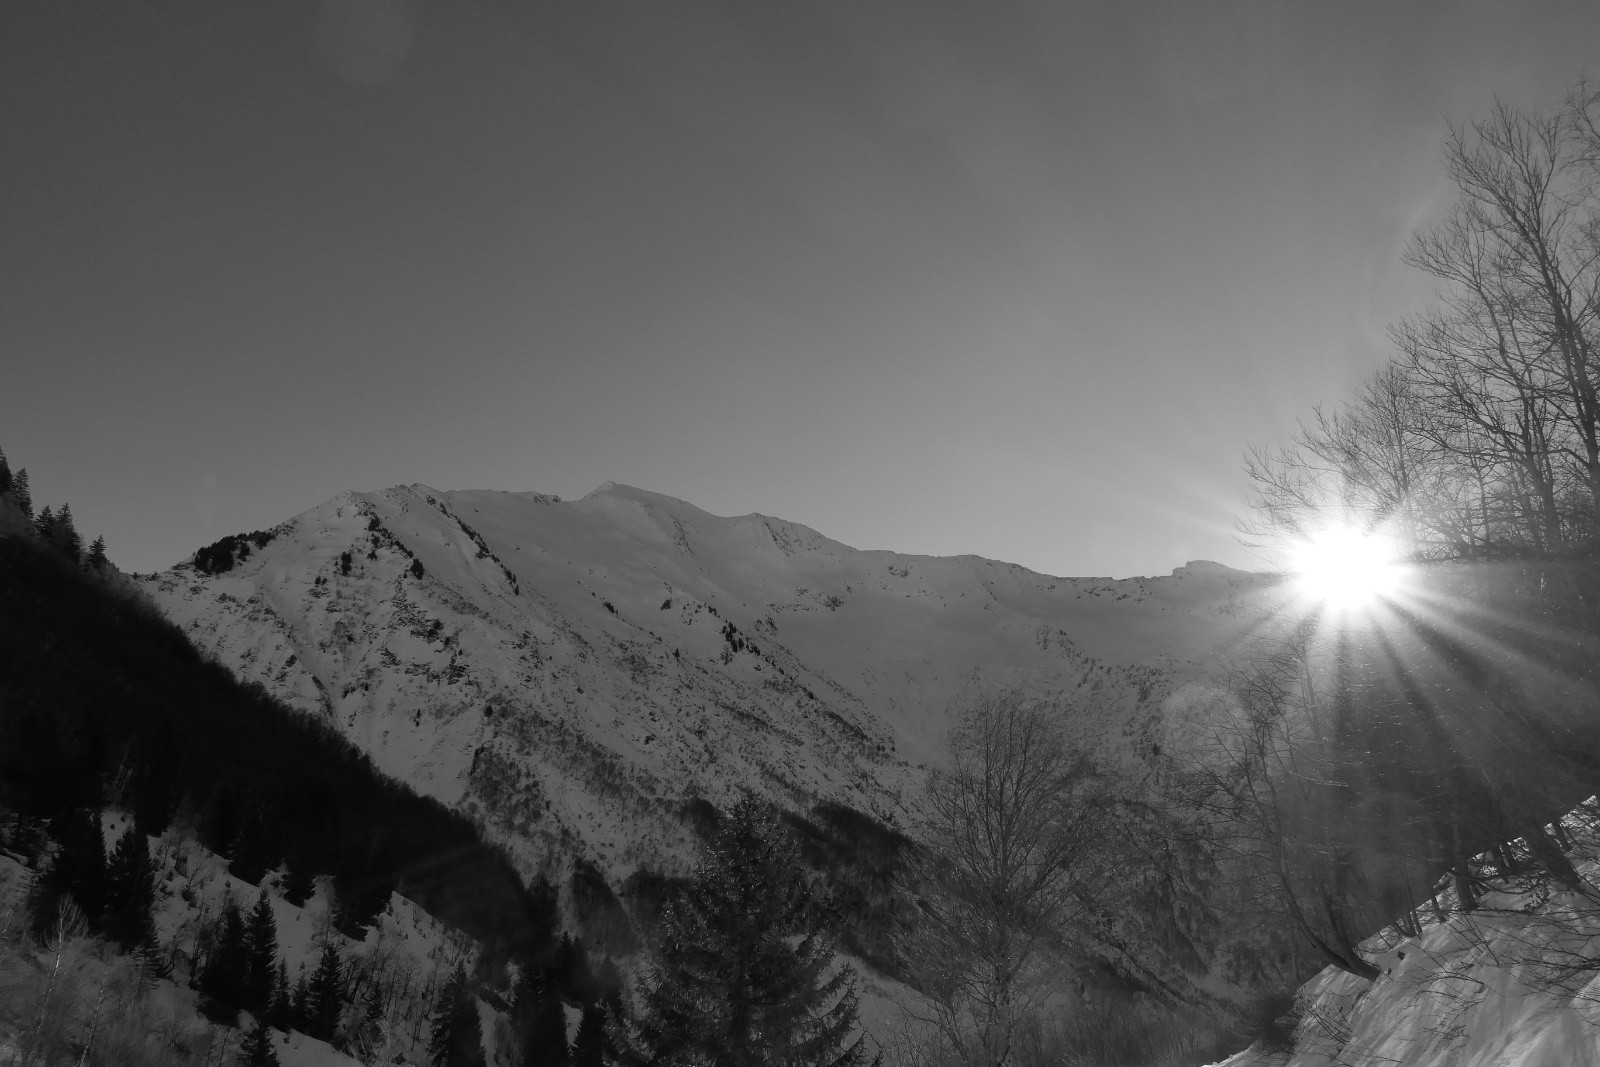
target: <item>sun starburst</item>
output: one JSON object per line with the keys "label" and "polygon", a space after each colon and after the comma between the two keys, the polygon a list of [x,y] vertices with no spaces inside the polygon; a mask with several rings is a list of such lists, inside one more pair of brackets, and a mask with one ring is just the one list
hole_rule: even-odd
{"label": "sun starburst", "polygon": [[1328,606],[1346,610],[1368,607],[1394,594],[1399,589],[1402,573],[1394,544],[1383,536],[1349,528],[1322,530],[1308,538],[1292,554],[1291,567],[1302,590]]}

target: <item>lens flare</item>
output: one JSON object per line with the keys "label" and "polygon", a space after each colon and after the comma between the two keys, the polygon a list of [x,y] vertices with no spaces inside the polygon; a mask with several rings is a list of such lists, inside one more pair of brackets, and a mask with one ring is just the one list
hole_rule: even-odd
{"label": "lens flare", "polygon": [[1394,593],[1400,584],[1401,573],[1393,543],[1384,537],[1352,529],[1329,529],[1315,534],[1296,550],[1291,562],[1300,586],[1306,593],[1331,606],[1346,609],[1368,606]]}

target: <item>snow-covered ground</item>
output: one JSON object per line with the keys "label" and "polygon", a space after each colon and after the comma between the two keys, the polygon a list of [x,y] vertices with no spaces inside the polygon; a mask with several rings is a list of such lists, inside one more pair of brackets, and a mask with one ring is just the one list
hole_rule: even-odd
{"label": "snow-covered ground", "polygon": [[1160,700],[1251,625],[1250,602],[1271,589],[1271,579],[1198,562],[1156,579],[1057,578],[974,556],[939,558],[852,549],[798,524],[764,516],[718,517],[669,497],[609,484],[575,502],[529,493],[441,492],[418,485],[339,496],[282,524],[275,539],[226,573],[205,576],[186,563],[142,581],[147,591],[202,649],[298,708],[327,717],[394,776],[477,815],[529,873],[543,869],[560,884],[571,856],[590,858],[615,884],[640,866],[681,870],[693,838],[678,812],[694,796],[721,804],[750,788],[795,808],[831,799],[903,826],[922,766],[937,757],[951,710],[980,689],[1022,685],[1066,700],[1085,745],[1124,749],[1156,740]]}
{"label": "snow-covered ground", "polygon": [[[173,977],[159,981],[137,976],[135,963],[102,943],[79,936],[60,944],[18,937],[30,872],[13,858],[0,853],[0,1003],[0,1064],[43,1019],[60,1020],[56,1028],[64,1040],[81,1042],[91,1031],[144,1048],[170,1047],[173,1063],[188,1057],[224,1062],[239,1049],[244,1030],[208,1022],[198,1012],[199,996],[188,983],[202,931],[214,924],[229,898],[247,914],[265,887],[275,920],[278,952],[291,983],[315,969],[324,944],[339,950],[345,981],[365,989],[384,988],[382,1019],[372,1054],[388,1064],[424,1063],[431,1013],[441,987],[460,960],[470,966],[475,946],[463,935],[440,923],[407,898],[396,893],[360,942],[350,939],[333,927],[326,883],[300,907],[282,899],[277,874],[269,874],[260,888],[228,874],[227,861],[175,831],[149,839],[156,887],[154,915],[158,938],[172,953]],[[354,1067],[358,1060],[302,1033],[274,1034],[283,1067]],[[108,852],[132,823],[126,812],[108,811],[101,818]],[[494,1034],[495,1016],[485,1005],[487,1034]]]}
{"label": "snow-covered ground", "polygon": [[[1600,1067],[1600,887],[1586,893],[1531,891],[1512,882],[1501,892],[1487,893],[1471,915],[1447,910],[1442,923],[1419,912],[1426,923],[1420,937],[1406,938],[1389,929],[1363,943],[1365,953],[1383,972],[1372,982],[1329,967],[1305,985],[1298,994],[1299,1021],[1293,1052],[1268,1052],[1254,1047],[1223,1062],[1228,1067]],[[1567,819],[1569,834],[1578,842],[1574,860],[1590,887],[1600,886],[1600,840],[1592,814],[1581,808]]]}

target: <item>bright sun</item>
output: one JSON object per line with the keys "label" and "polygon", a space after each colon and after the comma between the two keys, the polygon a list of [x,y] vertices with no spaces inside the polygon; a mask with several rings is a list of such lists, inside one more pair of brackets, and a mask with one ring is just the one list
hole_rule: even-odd
{"label": "bright sun", "polygon": [[1354,608],[1368,605],[1394,592],[1400,583],[1400,570],[1396,560],[1395,546],[1386,538],[1346,528],[1326,530],[1314,535],[1295,551],[1291,565],[1304,591],[1333,607]]}

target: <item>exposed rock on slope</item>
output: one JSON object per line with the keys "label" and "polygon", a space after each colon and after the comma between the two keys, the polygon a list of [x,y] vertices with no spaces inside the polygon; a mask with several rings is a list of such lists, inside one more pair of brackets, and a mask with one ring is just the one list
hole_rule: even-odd
{"label": "exposed rock on slope", "polygon": [[918,766],[936,757],[951,705],[980,687],[1026,685],[1068,699],[1084,741],[1114,749],[1152,742],[1160,699],[1248,625],[1240,606],[1269,580],[1209,563],[1193,563],[1164,578],[1060,579],[973,556],[941,558],[852,549],[803,526],[766,516],[717,517],[674,499],[610,483],[572,503],[533,493],[439,492],[420,485],[341,495],[265,533],[234,539],[143,584],[201,648],[297,708],[330,718],[385,770],[420,790],[473,811],[532,868],[555,856],[583,855],[615,875],[645,863],[670,866],[689,838],[682,804],[698,795],[719,804],[748,787],[792,805],[833,799],[895,823]]}

